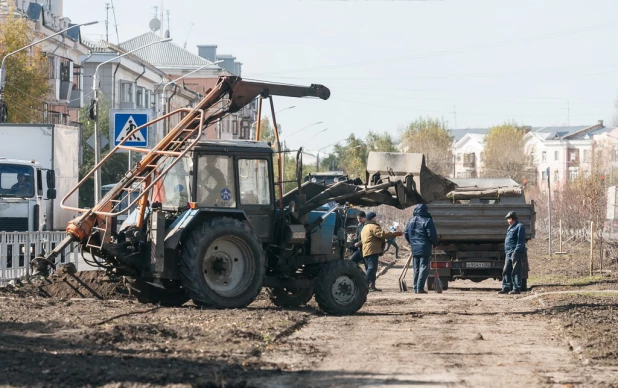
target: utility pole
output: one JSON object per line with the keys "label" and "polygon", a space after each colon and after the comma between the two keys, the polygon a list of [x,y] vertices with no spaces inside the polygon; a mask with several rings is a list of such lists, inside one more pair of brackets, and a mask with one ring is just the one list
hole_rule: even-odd
{"label": "utility pole", "polygon": [[570,126],[570,101],[567,101],[567,126]]}
{"label": "utility pole", "polygon": [[109,14],[110,4],[108,3],[105,4],[106,8],[106,18],[105,22],[106,34],[106,40],[108,43],[109,39]]}
{"label": "utility pole", "polygon": [[548,220],[549,227],[548,246],[549,254],[551,257],[552,253],[551,242],[552,237],[551,232],[552,234],[551,210],[551,200],[550,179],[550,169],[551,168],[547,167],[546,173],[548,181],[547,184],[547,188]]}

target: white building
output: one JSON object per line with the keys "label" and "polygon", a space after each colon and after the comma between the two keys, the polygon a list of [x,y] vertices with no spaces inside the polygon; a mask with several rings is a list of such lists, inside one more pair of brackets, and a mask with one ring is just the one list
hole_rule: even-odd
{"label": "white building", "polygon": [[452,148],[454,164],[452,175],[453,178],[475,178],[481,176],[483,167],[482,156],[482,152],[484,148],[484,140],[485,134],[490,130],[487,128],[473,128],[471,129],[451,129],[449,132],[453,138],[453,144]]}
{"label": "white building", "polygon": [[[39,45],[49,60],[49,81],[51,88],[51,92],[41,110],[40,122],[51,123],[67,124],[75,117],[74,113],[83,106],[83,74],[80,64],[80,58],[86,55],[89,51],[82,41],[80,27],[76,27],[63,34],[49,39]],[[0,13],[5,16],[10,8],[30,20],[37,40],[52,35],[73,25],[70,19],[63,16],[63,0],[46,0],[41,2],[26,0],[0,0]]]}
{"label": "white building", "polygon": [[[525,135],[526,151],[529,156],[529,164],[536,169],[538,182],[547,182],[547,169],[549,168],[551,184],[557,187],[576,178],[581,174],[586,174],[605,162],[599,159],[599,153],[604,145],[600,142],[604,134],[611,132],[612,128],[603,127],[603,122],[599,120],[598,124],[587,126],[549,127],[535,128]],[[542,188],[547,185],[540,184]]]}
{"label": "white building", "polygon": [[[92,83],[92,77],[97,67],[102,63],[111,59],[112,61],[100,67],[97,76],[99,84],[100,99],[106,101],[111,109],[144,109],[152,111],[151,118],[156,118],[161,109],[160,104],[163,85],[167,84],[170,80],[165,73],[140,57],[130,54],[118,59],[118,53],[122,54],[127,52],[121,48],[106,42],[91,43],[87,42],[92,51],[91,55],[83,58],[83,64],[84,74],[90,82],[85,83],[84,91],[88,101],[93,98]],[[174,93],[174,102],[183,107],[192,105],[199,100],[199,94],[184,88],[179,88]],[[155,133],[149,133],[149,144],[153,144],[163,138],[162,125],[158,125],[155,129]]]}

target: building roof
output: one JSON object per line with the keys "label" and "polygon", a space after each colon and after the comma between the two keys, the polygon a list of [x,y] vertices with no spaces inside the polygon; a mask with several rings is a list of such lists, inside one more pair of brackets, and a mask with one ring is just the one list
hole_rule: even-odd
{"label": "building roof", "polygon": [[479,134],[484,136],[489,130],[491,128],[468,128],[464,129],[449,129],[448,131],[453,138],[454,142],[458,142],[459,141],[467,134]]}
{"label": "building roof", "polygon": [[[136,52],[135,55],[156,66],[161,68],[170,67],[199,67],[210,64],[214,70],[220,68],[212,62],[189,51],[170,41],[150,46]],[[153,42],[162,41],[161,37],[152,32],[148,32],[120,44],[120,47],[125,50],[130,51]]]}
{"label": "building roof", "polygon": [[463,145],[466,141],[466,139],[469,139],[477,142],[481,144],[483,144],[485,136],[485,134],[473,133],[466,133],[460,140],[455,142],[454,144],[454,148],[457,148]]}
{"label": "building roof", "polygon": [[537,128],[533,128],[532,131],[536,136],[542,140],[578,140],[591,139],[593,135],[597,135],[611,131],[611,129],[603,126],[601,120],[599,123],[592,125],[566,126],[543,127]]}

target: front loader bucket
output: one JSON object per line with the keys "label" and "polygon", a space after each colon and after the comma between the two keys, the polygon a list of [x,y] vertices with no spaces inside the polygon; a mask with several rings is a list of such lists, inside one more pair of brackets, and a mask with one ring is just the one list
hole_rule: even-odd
{"label": "front loader bucket", "polygon": [[370,152],[367,164],[367,171],[369,175],[369,183],[374,185],[389,180],[391,181],[400,180],[404,182],[408,174],[412,174],[416,189],[420,198],[416,198],[419,202],[428,203],[443,197],[458,186],[449,180],[432,172],[426,165],[423,154],[411,153],[402,153]]}

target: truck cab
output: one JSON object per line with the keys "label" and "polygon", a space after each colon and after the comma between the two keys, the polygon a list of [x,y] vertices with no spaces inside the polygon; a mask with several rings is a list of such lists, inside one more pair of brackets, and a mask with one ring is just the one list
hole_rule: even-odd
{"label": "truck cab", "polygon": [[52,225],[52,217],[53,205],[52,200],[56,198],[55,181],[55,175],[53,170],[45,169],[38,162],[0,158],[0,231],[17,231],[21,232],[50,230]]}

